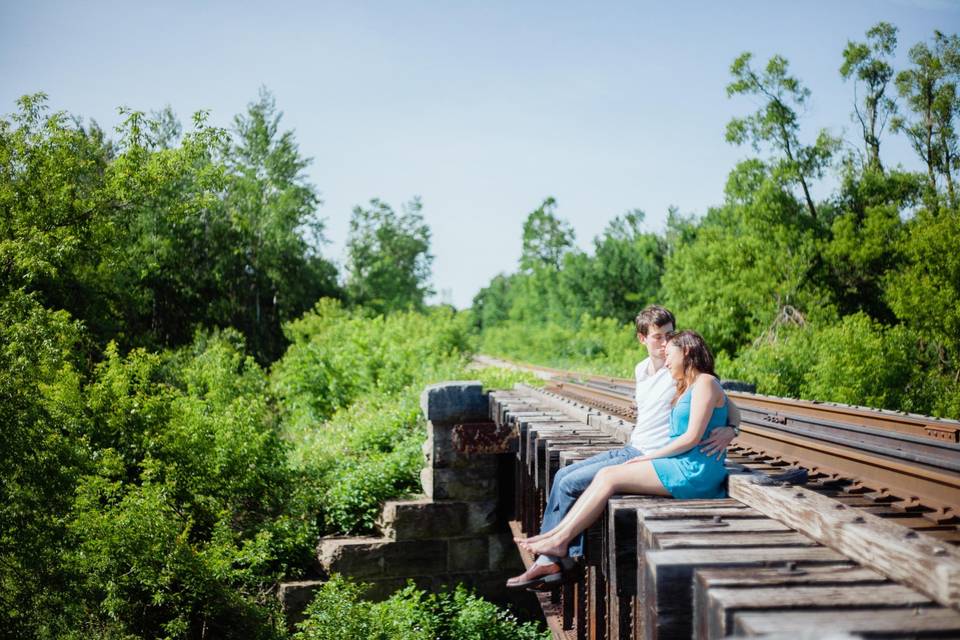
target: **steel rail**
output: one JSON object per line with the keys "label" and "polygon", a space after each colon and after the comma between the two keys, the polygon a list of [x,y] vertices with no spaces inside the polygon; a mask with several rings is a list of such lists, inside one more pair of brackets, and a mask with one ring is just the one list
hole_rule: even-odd
{"label": "steel rail", "polygon": [[[902,500],[906,508],[926,508],[934,510],[930,518],[939,522],[960,516],[960,422],[881,410],[728,391],[743,413],[741,433],[734,444],[757,454],[804,467],[813,473],[835,478],[846,478],[867,490]],[[555,369],[509,363],[513,366],[531,369],[550,374],[550,388],[559,393],[618,415],[634,420],[632,380],[599,376],[587,376]]]}
{"label": "steel rail", "polygon": [[[819,421],[837,422],[868,427],[944,442],[960,443],[960,421],[895,411],[824,402],[787,398],[735,391],[727,391],[728,396],[735,400],[739,407],[760,409],[770,413],[784,413],[793,416],[814,418]],[[499,364],[549,375],[553,381],[564,381],[589,387],[601,384],[623,390],[623,395],[632,395],[633,379],[585,374],[484,356],[480,356],[479,361],[491,364]],[[608,387],[607,392],[617,393]]]}
{"label": "steel rail", "polygon": [[948,472],[929,466],[904,462],[894,457],[865,452],[848,446],[833,444],[819,439],[785,432],[780,429],[744,422],[736,442],[737,446],[750,449],[827,476],[853,478],[861,486],[879,494],[898,497],[908,504],[922,505],[936,511],[930,517],[935,520],[948,519],[956,515],[960,507],[960,474]]}

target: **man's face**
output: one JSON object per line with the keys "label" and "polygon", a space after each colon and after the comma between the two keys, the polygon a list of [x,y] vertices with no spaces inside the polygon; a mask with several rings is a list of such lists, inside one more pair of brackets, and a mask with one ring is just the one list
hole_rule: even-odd
{"label": "man's face", "polygon": [[652,327],[648,328],[647,335],[638,334],[638,339],[646,348],[650,356],[658,360],[663,360],[667,337],[674,332],[674,327],[671,322],[659,327]]}

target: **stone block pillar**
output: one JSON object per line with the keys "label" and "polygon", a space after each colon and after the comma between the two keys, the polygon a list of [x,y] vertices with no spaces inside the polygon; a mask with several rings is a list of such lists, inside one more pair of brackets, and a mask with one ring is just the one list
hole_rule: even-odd
{"label": "stone block pillar", "polygon": [[[515,450],[516,439],[512,429],[490,421],[489,398],[478,381],[452,381],[426,387],[421,396],[421,408],[427,420],[427,437],[423,447],[425,465],[420,475],[425,497],[386,502],[378,522],[379,536],[321,538],[317,551],[317,571],[322,577],[338,572],[374,585],[366,596],[381,600],[412,579],[419,587],[434,590],[464,583],[485,597],[501,602],[512,602],[528,609],[534,602],[529,594],[505,591],[505,578],[524,570],[506,523],[498,517],[501,489],[511,492],[512,488],[501,486],[502,458]],[[293,583],[283,600],[289,621],[296,621],[308,596],[318,583]]]}
{"label": "stone block pillar", "polygon": [[421,394],[421,408],[427,420],[427,439],[423,447],[425,466],[421,471],[421,484],[427,497],[438,500],[460,500],[474,502],[496,501],[498,496],[498,455],[509,451],[511,433],[505,429],[500,429],[490,420],[488,396],[482,392],[482,385],[476,381],[452,381],[429,386]]}

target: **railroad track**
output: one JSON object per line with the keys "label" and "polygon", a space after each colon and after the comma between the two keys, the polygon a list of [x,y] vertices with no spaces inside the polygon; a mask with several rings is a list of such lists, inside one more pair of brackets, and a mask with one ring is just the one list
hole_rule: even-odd
{"label": "railroad track", "polygon": [[[743,414],[740,434],[728,452],[728,460],[748,468],[797,466],[808,470],[812,486],[830,495],[851,494],[863,508],[901,519],[904,525],[933,531],[954,544],[960,544],[960,422],[890,411],[785,398],[728,390],[728,395],[737,403]],[[632,379],[587,375],[556,369],[481,357],[479,361],[536,372],[548,381],[545,389],[626,420],[635,421]]]}
{"label": "railroad track", "polygon": [[[801,459],[782,445],[789,438],[810,438],[818,443],[807,448],[828,448],[824,434],[782,433],[755,448],[739,443],[750,429],[800,428],[804,422],[819,422],[813,415],[749,403],[758,396],[731,393],[744,410],[743,434],[727,452],[732,467],[729,499],[680,501],[642,496],[613,496],[602,519],[587,531],[584,578],[549,596],[539,596],[555,638],[705,638],[776,633],[780,637],[847,637],[844,632],[884,637],[960,637],[960,556],[955,513],[949,505],[934,510],[927,495],[912,501],[868,485],[864,480],[830,472],[825,463],[809,464],[813,480],[803,487],[760,487],[743,470],[774,472]],[[604,405],[629,411],[630,381],[574,377],[553,371],[547,391],[520,386],[511,392],[491,392],[491,417],[497,424],[514,426],[517,434],[513,532],[529,535],[537,530],[552,480],[558,469],[623,442],[630,431],[623,412],[610,416]],[[891,430],[907,452],[884,452],[904,466],[922,456],[920,445],[951,449],[947,440]],[[869,438],[891,435],[875,425],[866,427],[881,434],[856,430],[831,446],[856,450],[860,439],[869,441],[864,457],[888,442]],[[946,476],[955,460],[944,454],[936,464]],[[819,426],[824,430],[841,424],[835,412]]]}

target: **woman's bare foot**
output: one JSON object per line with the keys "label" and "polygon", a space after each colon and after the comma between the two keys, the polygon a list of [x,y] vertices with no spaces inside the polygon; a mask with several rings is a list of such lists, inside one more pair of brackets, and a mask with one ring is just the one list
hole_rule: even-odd
{"label": "woman's bare foot", "polygon": [[561,566],[557,563],[543,564],[535,563],[522,574],[513,577],[507,580],[506,585],[509,588],[516,588],[525,587],[547,576],[561,572]]}
{"label": "woman's bare foot", "polygon": [[552,537],[548,537],[535,542],[526,544],[521,544],[530,552],[540,555],[547,555],[557,557],[564,557],[567,555],[568,543]]}

